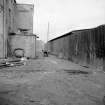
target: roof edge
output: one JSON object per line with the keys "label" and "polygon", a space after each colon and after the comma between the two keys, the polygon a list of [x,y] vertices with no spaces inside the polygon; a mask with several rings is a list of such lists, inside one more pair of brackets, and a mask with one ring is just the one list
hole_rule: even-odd
{"label": "roof edge", "polygon": [[48,42],[53,41],[60,38],[70,35],[73,33],[81,31],[83,31],[95,29],[102,26],[105,26],[105,24],[103,24],[98,26],[97,26],[93,28],[82,29],[78,30],[73,30],[62,35],[48,41]]}

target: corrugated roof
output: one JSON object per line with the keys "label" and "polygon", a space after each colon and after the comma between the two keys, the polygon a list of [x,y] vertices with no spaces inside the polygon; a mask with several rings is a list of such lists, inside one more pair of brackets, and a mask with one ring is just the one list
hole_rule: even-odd
{"label": "corrugated roof", "polygon": [[72,34],[73,33],[83,31],[84,31],[88,30],[86,31],[91,30],[99,27],[103,27],[104,26],[105,28],[105,24],[98,26],[94,28],[86,29],[75,30],[64,34],[60,36],[50,40],[47,42],[53,41],[58,39]]}

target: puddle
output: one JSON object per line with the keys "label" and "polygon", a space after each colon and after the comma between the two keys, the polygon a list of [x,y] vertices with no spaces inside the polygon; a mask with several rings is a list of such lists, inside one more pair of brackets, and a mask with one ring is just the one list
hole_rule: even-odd
{"label": "puddle", "polygon": [[78,70],[72,70],[68,69],[70,70],[67,69],[63,70],[67,73],[71,75],[75,75],[84,74],[90,74],[90,72]]}

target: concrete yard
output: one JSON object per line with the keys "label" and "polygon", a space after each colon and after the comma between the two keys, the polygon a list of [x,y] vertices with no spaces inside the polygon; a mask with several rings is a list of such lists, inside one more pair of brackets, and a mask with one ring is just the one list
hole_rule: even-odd
{"label": "concrete yard", "polygon": [[22,66],[12,67],[0,69],[0,105],[105,105],[105,103],[103,103],[103,98],[105,94],[105,76],[104,72],[101,71],[103,70],[94,69],[83,67],[77,64],[75,64],[69,61],[58,59],[52,56],[48,57],[42,57],[38,59],[34,60],[28,60],[25,65]]}

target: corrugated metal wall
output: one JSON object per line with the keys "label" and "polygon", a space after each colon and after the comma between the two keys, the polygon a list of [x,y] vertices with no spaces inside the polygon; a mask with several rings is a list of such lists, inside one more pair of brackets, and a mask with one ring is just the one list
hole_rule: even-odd
{"label": "corrugated metal wall", "polygon": [[51,52],[52,53],[61,58],[66,59],[73,61],[77,63],[82,63],[80,64],[86,65],[90,64],[96,66],[101,66],[103,63],[103,58],[105,55],[105,26],[103,25],[101,26],[100,26],[96,28],[84,30],[74,31],[71,33],[71,32],[66,35],[65,35],[62,37],[57,38],[50,41],[49,41],[48,45],[49,43],[49,49]]}

